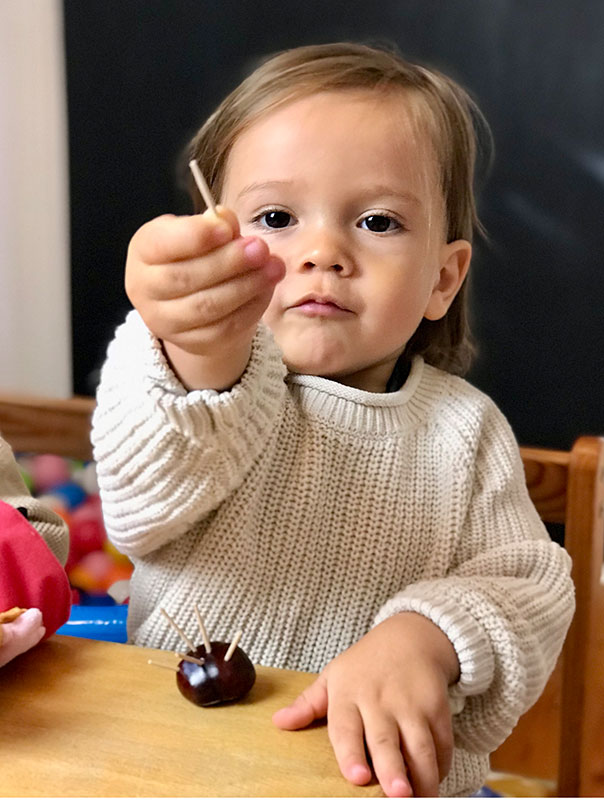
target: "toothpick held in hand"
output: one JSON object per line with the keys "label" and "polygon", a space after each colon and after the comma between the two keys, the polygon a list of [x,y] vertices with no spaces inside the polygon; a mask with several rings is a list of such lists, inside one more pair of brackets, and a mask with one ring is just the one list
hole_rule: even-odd
{"label": "toothpick held in hand", "polygon": [[239,630],[235,635],[224,657],[225,662],[229,661],[235,650],[242,636],[243,631]]}
{"label": "toothpick held in hand", "polygon": [[200,169],[197,161],[194,159],[189,162],[189,167],[193,175],[196,185],[208,209],[210,209],[213,214],[216,215],[216,206],[206,181]]}
{"label": "toothpick held in hand", "polygon": [[186,635],[184,632],[168,614],[163,608],[160,608],[160,611],[165,618],[187,646],[191,650],[196,650],[195,646],[192,642]]}

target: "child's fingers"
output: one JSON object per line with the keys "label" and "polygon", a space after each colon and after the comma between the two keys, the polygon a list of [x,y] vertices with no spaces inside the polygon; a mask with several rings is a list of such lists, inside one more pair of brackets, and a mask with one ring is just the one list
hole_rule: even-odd
{"label": "child's fingers", "polygon": [[223,215],[217,216],[211,213],[201,215],[187,216],[162,215],[144,224],[134,235],[130,244],[130,251],[137,259],[146,264],[162,264],[199,257],[233,240],[235,234],[225,209]]}
{"label": "child's fingers", "polygon": [[438,796],[439,778],[439,770],[435,745],[430,729],[425,724],[411,725],[407,722],[402,729],[403,747],[405,763],[415,796],[428,796],[433,797]]}
{"label": "child's fingers", "polygon": [[341,704],[336,701],[331,701],[328,716],[328,733],[340,771],[345,778],[356,785],[364,785],[370,781],[372,774],[366,758],[364,742],[364,734],[362,718],[356,705],[345,703]]}
{"label": "child's fingers", "polygon": [[240,236],[240,229],[239,222],[235,213],[230,209],[225,206],[219,205],[215,207],[217,215],[229,225],[233,232],[233,238]]}
{"label": "child's fingers", "polygon": [[[167,301],[162,304],[162,315],[165,321],[172,320],[168,324],[175,334],[202,327],[209,328],[241,309],[249,303],[272,289],[282,275],[280,261],[270,259],[264,268],[251,270],[232,279],[203,290]],[[266,299],[270,300],[270,293]]]}
{"label": "child's fingers", "polygon": [[270,258],[268,247],[264,241],[255,236],[231,242],[217,250],[195,259],[145,267],[146,294],[149,300],[165,301],[182,298],[215,288],[239,277],[247,272],[267,266]]}
{"label": "child's fingers", "polygon": [[453,740],[452,721],[447,701],[447,708],[443,711],[442,715],[438,716],[432,726],[432,735],[436,750],[436,756],[438,768],[439,782],[443,780],[449,773],[452,763],[454,745]]}
{"label": "child's fingers", "polygon": [[245,333],[250,340],[253,336],[257,325],[272,297],[272,286],[269,291],[253,299],[234,313],[212,324],[197,328],[192,328],[181,333],[171,333],[169,339],[173,344],[190,353],[195,353],[199,355],[211,353],[215,350],[217,342],[226,342]]}
{"label": "child's fingers", "polygon": [[272,721],[277,727],[287,730],[294,730],[306,727],[317,719],[323,719],[327,714],[328,698],[326,681],[323,676],[319,676],[306,690],[299,695],[291,705],[281,709],[273,714]]}
{"label": "child's fingers", "polygon": [[372,708],[369,712],[364,714],[362,721],[366,746],[377,778],[387,797],[410,797],[413,793],[407,775],[405,764],[401,750],[400,731],[395,719],[389,715]]}
{"label": "child's fingers", "polygon": [[2,624],[2,643],[0,647],[0,666],[4,665],[17,656],[35,646],[45,635],[46,630],[43,624],[42,613],[38,608],[29,608],[14,621]]}

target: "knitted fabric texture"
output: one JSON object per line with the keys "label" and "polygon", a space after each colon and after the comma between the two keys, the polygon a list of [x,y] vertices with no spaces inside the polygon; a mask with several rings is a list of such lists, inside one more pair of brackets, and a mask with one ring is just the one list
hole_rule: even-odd
{"label": "knitted fabric texture", "polygon": [[518,718],[539,696],[558,656],[575,606],[566,551],[551,542],[528,496],[518,448],[508,424],[491,400],[466,382],[415,360],[406,383],[398,392],[376,395],[313,376],[288,375],[270,332],[260,325],[245,374],[229,392],[186,391],[172,373],[160,347],[136,312],[131,312],[110,346],[101,379],[93,423],[93,442],[108,537],[135,562],[128,625],[132,643],[175,650],[180,642],[159,611],[163,606],[192,638],[198,638],[194,602],[199,602],[213,639],[228,639],[239,626],[245,630],[244,648],[256,664],[317,672],[381,620],[407,610],[427,616],[445,632],[457,652],[462,673],[450,696],[457,713],[454,718],[455,749],[452,769],[441,787],[441,794],[467,795],[482,785],[488,766],[488,755],[509,735]]}

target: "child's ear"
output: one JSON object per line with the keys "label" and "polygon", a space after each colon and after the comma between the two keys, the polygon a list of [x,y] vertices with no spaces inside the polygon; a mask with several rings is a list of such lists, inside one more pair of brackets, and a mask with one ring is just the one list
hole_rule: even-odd
{"label": "child's ear", "polygon": [[445,315],[464,281],[470,264],[472,247],[468,241],[459,239],[446,244],[441,248],[439,261],[440,266],[433,289],[424,313],[424,317],[430,320],[439,320]]}

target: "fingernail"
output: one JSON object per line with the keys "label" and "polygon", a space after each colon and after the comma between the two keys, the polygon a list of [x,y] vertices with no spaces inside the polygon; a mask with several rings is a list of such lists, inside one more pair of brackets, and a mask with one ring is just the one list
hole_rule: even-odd
{"label": "fingernail", "polygon": [[370,773],[367,767],[359,764],[353,766],[350,770],[350,779],[353,783],[358,784],[363,784],[367,782],[370,778]]}
{"label": "fingernail", "polygon": [[396,779],[392,781],[391,788],[391,795],[397,797],[402,797],[409,796],[409,787],[406,781],[400,779]]}

